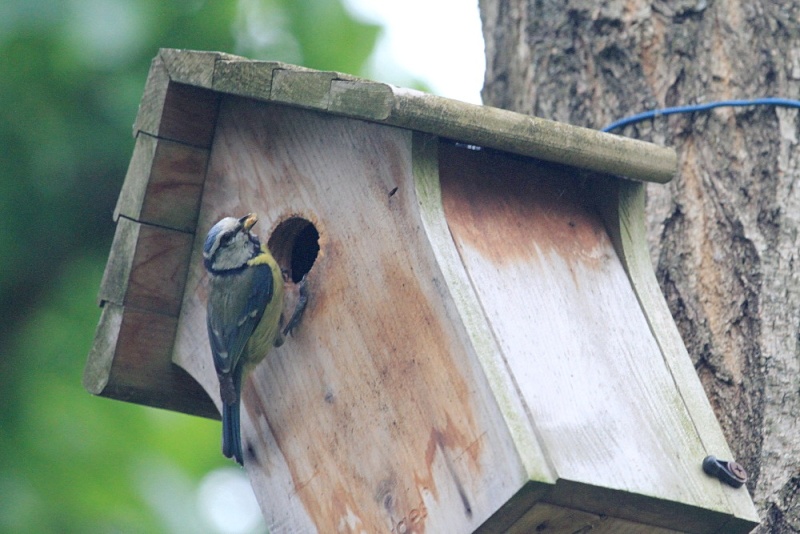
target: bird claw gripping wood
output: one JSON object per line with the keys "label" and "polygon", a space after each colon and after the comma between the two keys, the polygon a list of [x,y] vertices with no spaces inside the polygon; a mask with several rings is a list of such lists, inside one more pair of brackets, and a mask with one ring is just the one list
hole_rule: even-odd
{"label": "bird claw gripping wood", "polygon": [[297,285],[298,297],[293,313],[286,325],[282,331],[282,336],[292,335],[293,332],[299,324],[309,300],[307,282],[307,275],[304,275],[303,277]]}

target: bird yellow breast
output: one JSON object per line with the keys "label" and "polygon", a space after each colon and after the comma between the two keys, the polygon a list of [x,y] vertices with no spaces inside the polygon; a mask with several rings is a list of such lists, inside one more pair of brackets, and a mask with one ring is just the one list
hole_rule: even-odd
{"label": "bird yellow breast", "polygon": [[247,356],[247,366],[252,367],[259,363],[273,347],[280,334],[280,323],[283,305],[284,293],[284,286],[281,271],[271,254],[262,245],[262,253],[248,262],[250,266],[261,265],[268,265],[272,271],[273,287],[272,297],[266,304],[264,314],[256,327],[247,344],[244,352]]}

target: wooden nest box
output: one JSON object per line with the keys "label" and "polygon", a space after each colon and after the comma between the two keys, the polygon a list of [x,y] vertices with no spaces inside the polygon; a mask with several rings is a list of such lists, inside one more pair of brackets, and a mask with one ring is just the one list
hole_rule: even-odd
{"label": "wooden nest box", "polygon": [[730,459],[731,454],[654,277],[644,236],[644,181],[668,182],[676,168],[674,151],[633,140],[491,108],[471,105],[340,74],[214,53],[162,50],[153,62],[135,125],[135,148],[115,214],[116,234],[99,296],[103,312],[83,380],[91,393],[216,418],[219,395],[205,325],[206,276],[201,259],[202,242],[211,225],[225,215],[259,214],[257,230],[295,281],[307,273],[311,301],[298,332],[257,367],[244,387],[242,412],[245,467],[272,532],[601,532],[747,532],[759,521],[746,489],[734,489],[705,474],[700,466],[707,455]]}

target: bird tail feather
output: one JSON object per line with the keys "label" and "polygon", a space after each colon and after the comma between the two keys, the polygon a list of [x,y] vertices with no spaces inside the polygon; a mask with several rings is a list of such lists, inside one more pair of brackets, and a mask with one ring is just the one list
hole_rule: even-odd
{"label": "bird tail feather", "polygon": [[239,465],[243,465],[243,458],[240,425],[240,402],[241,396],[242,366],[237,366],[231,374],[220,375],[220,389],[222,404],[222,451],[225,457],[235,459]]}
{"label": "bird tail feather", "polygon": [[231,404],[223,404],[222,417],[222,451],[225,457],[229,458],[233,458],[241,465],[243,465],[241,436],[240,429],[240,402],[238,397],[235,402]]}

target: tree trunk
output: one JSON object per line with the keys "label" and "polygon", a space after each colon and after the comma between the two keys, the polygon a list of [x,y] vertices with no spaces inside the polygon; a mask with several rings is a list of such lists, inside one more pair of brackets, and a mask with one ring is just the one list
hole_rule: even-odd
{"label": "tree trunk", "polygon": [[[647,204],[651,252],[659,282],[737,461],[749,471],[748,488],[763,519],[757,532],[800,532],[800,274],[800,265],[795,262],[800,226],[800,153],[798,149],[798,110],[767,107],[748,107],[658,118],[616,133],[675,147],[679,156],[679,174],[669,186],[649,185]],[[629,0],[481,0],[487,64],[483,103],[595,129],[633,113],[662,107],[767,96],[799,97],[800,74],[800,0],[661,1]]]}

